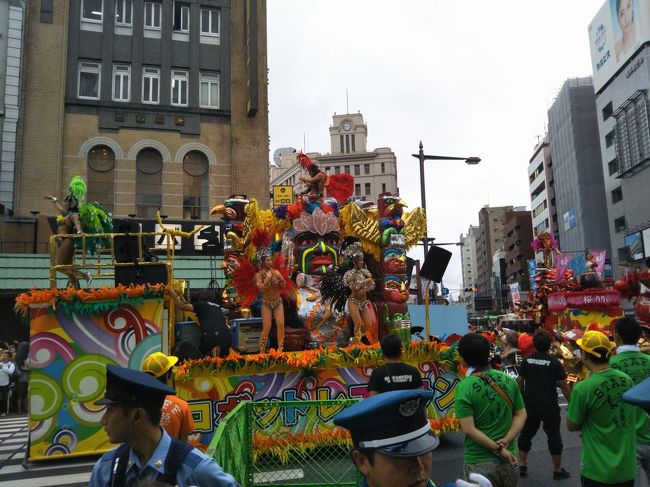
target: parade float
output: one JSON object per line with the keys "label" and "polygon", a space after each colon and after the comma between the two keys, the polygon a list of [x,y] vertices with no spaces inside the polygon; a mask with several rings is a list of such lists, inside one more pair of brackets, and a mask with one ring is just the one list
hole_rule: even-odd
{"label": "parade float", "polygon": [[[351,200],[355,180],[347,174],[326,177],[305,155],[298,158],[309,175],[304,177],[309,189],[292,204],[266,209],[244,195],[234,195],[211,210],[225,222],[222,265],[226,282],[220,293],[234,338],[232,352],[225,358],[210,356],[183,362],[176,374],[176,393],[191,405],[196,429],[190,441],[205,450],[223,419],[243,400],[270,404],[277,401],[355,399],[367,397],[367,385],[372,369],[383,362],[377,341],[387,333],[400,332],[411,327],[407,308],[406,251],[426,234],[425,214],[420,207],[405,213],[406,204],[397,194],[383,193],[375,204]],[[105,389],[105,366],[111,363],[139,370],[145,357],[155,351],[171,352],[176,346],[178,316],[167,291],[169,285],[182,292],[184,276],[174,275],[174,239],[192,235],[161,225],[161,231],[153,236],[166,242],[166,254],[154,264],[166,268],[166,279],[139,286],[117,286],[97,289],[36,289],[16,297],[16,309],[30,325],[30,460],[96,454],[112,448],[100,422],[104,409],[94,405]],[[420,368],[425,386],[435,392],[429,411],[433,429],[440,432],[458,429],[458,423],[451,413],[460,370],[455,344],[406,340],[403,360]],[[129,263],[115,261],[115,240],[125,235],[121,233],[97,233],[105,242],[94,250],[103,257],[89,265],[85,252],[91,235],[85,232],[52,236],[51,273],[92,268],[105,277],[114,267],[154,265],[142,258]],[[59,263],[55,256],[62,237],[76,240],[80,249],[74,262]],[[350,441],[346,436],[321,434],[299,437],[313,448],[339,437],[342,444]],[[277,422],[277,410],[267,407],[258,422]],[[129,233],[138,242],[140,257],[148,253],[142,246],[149,234]],[[297,425],[288,418],[280,418],[286,427]],[[347,247],[357,249],[356,254],[345,254]],[[279,322],[284,321],[284,336]]]}

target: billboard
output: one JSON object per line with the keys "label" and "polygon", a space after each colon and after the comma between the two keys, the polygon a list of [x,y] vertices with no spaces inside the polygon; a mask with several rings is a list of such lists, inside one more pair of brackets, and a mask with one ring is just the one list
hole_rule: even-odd
{"label": "billboard", "polygon": [[633,262],[642,260],[644,257],[644,251],[641,232],[638,231],[631,234],[625,236],[624,240],[626,249],[627,258],[628,262]]}
{"label": "billboard", "polygon": [[645,229],[642,232],[642,238],[643,244],[645,251],[645,256],[646,258],[650,258],[650,227]]}
{"label": "billboard", "polygon": [[594,90],[598,92],[602,87],[644,42],[650,40],[650,3],[644,0],[607,0],[589,25],[588,32],[592,64]]}

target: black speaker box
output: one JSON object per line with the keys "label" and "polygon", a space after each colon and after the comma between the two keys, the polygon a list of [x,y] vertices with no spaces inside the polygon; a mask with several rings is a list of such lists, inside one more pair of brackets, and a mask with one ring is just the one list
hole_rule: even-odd
{"label": "black speaker box", "polygon": [[186,360],[194,360],[198,359],[203,358],[204,355],[200,352],[198,348],[189,342],[184,342],[176,344],[171,354],[177,357],[181,363]]}
{"label": "black speaker box", "polygon": [[431,280],[438,283],[441,282],[445,271],[452,256],[451,252],[440,247],[432,246],[429,250],[422,267],[420,271],[420,276]]}
{"label": "black speaker box", "polygon": [[167,270],[166,265],[162,263],[160,264],[126,266],[115,266],[115,286],[121,284],[127,286],[131,284],[139,285],[144,284],[157,284],[161,283],[168,284]]}
{"label": "black speaker box", "polygon": [[138,246],[138,237],[135,235],[131,236],[129,233],[137,233],[142,231],[142,224],[131,220],[123,220],[115,225],[115,232],[127,234],[124,236],[118,236],[114,237],[114,245],[115,261],[119,263],[131,262],[135,262],[139,255]]}
{"label": "black speaker box", "polygon": [[178,344],[185,342],[189,343],[198,349],[199,348],[203,332],[202,332],[201,328],[192,322],[182,322],[176,324],[175,331],[175,342]]}

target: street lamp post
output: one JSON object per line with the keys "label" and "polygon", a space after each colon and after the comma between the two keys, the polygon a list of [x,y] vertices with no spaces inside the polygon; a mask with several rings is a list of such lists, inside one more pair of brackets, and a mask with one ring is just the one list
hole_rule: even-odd
{"label": "street lamp post", "polygon": [[[424,154],[422,141],[420,141],[418,154],[412,154],[413,157],[419,159],[420,171],[421,201],[422,208],[425,210],[425,216],[427,211],[426,204],[426,197],[424,171],[424,160],[462,160],[469,165],[476,165],[482,160],[478,157],[473,156],[471,157],[455,157],[431,155]],[[428,252],[428,239],[426,234],[423,239],[424,253],[425,259]]]}

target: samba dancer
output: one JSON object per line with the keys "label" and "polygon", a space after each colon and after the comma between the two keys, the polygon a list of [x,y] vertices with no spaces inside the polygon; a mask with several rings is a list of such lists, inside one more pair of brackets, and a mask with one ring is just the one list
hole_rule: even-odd
{"label": "samba dancer", "polygon": [[372,303],[367,295],[375,288],[375,282],[371,274],[365,267],[363,248],[360,242],[354,242],[346,248],[343,252],[345,256],[350,258],[353,268],[345,273],[343,277],[343,282],[350,289],[351,294],[348,300],[348,308],[350,316],[354,323],[354,337],[357,342],[361,341],[363,334],[371,343],[377,341],[372,332],[373,325],[377,320],[374,308]]}

